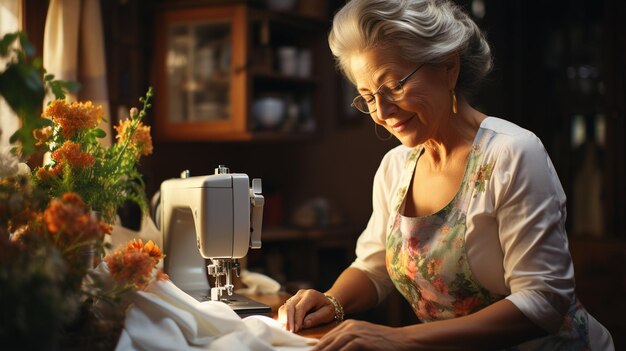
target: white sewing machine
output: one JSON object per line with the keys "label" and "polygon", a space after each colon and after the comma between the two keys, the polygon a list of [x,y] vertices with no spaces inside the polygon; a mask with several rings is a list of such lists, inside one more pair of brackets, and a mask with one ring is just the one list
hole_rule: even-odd
{"label": "white sewing machine", "polygon": [[[161,184],[160,203],[155,219],[163,235],[164,263],[164,270],[175,285],[200,301],[207,300],[222,301],[228,304],[238,313],[269,312],[270,308],[265,305],[233,293],[232,270],[239,275],[240,259],[247,255],[249,248],[261,248],[261,230],[264,199],[261,193],[261,179],[253,179],[251,188],[247,174],[230,173],[225,166],[220,165],[212,175],[189,177],[188,170],[182,173],[181,178],[166,180]],[[212,287],[209,283],[208,274],[216,279]]]}

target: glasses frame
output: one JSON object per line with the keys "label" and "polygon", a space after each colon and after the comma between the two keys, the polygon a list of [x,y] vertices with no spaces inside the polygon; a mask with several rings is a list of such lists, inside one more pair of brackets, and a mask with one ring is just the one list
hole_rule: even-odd
{"label": "glasses frame", "polygon": [[[355,103],[356,99],[363,98],[366,102],[365,97],[370,96],[375,99],[375,95],[379,95],[389,102],[396,102],[403,98],[404,94],[404,85],[408,79],[409,79],[421,68],[426,64],[422,63],[416,68],[411,72],[403,78],[399,80],[390,80],[383,83],[379,86],[377,90],[372,93],[366,94],[360,94],[355,97],[351,103],[351,107],[353,107],[359,111],[365,114],[370,114],[378,111],[375,105],[373,110],[367,109],[367,111],[364,111],[357,107]],[[403,89],[402,96],[395,100],[391,99],[387,96],[385,94],[381,93],[381,89],[390,82],[397,82],[399,86]]]}

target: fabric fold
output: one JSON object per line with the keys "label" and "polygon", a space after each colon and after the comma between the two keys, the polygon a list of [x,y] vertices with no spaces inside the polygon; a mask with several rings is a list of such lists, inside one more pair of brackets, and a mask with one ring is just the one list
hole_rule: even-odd
{"label": "fabric fold", "polygon": [[115,350],[259,350],[308,350],[317,343],[316,339],[306,338],[284,330],[278,322],[266,316],[250,316],[242,319],[226,304],[214,301],[199,302],[178,288],[170,281],[155,281],[144,291],[134,292],[124,296],[131,304],[127,311],[124,329]]}

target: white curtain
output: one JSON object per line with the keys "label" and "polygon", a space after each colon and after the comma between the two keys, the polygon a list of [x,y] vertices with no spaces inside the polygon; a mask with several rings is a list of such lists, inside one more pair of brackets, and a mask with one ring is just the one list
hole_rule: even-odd
{"label": "white curtain", "polygon": [[[89,100],[96,104],[102,105],[108,122],[103,122],[100,127],[107,132],[107,137],[101,141],[103,145],[110,145],[112,132],[106,80],[106,63],[102,20],[99,0],[50,0],[45,26],[44,41],[43,63],[47,71],[59,79],[79,82],[82,88],[75,94],[68,94],[67,99],[71,101],[84,101]],[[53,97],[49,96],[47,101]]]}
{"label": "white curtain", "polygon": [[[21,0],[0,0],[0,38],[6,34],[20,30],[21,18]],[[19,128],[19,120],[8,105],[0,95],[0,152],[10,146],[9,139],[12,134]],[[7,60],[0,58],[0,69],[4,69]]]}

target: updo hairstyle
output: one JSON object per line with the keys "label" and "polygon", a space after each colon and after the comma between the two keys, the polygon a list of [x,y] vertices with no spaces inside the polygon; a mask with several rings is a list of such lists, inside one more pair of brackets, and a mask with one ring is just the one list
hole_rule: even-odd
{"label": "updo hairstyle", "polygon": [[482,80],[490,71],[492,67],[491,50],[483,34],[473,20],[457,5],[448,0],[351,0],[336,13],[329,36],[329,44],[339,69],[355,85],[349,64],[350,56],[374,48],[388,49],[390,53],[398,54],[403,59],[414,62],[435,64],[442,63],[452,54],[456,52],[460,55],[460,71],[456,88],[457,93],[468,96],[477,90]]}

